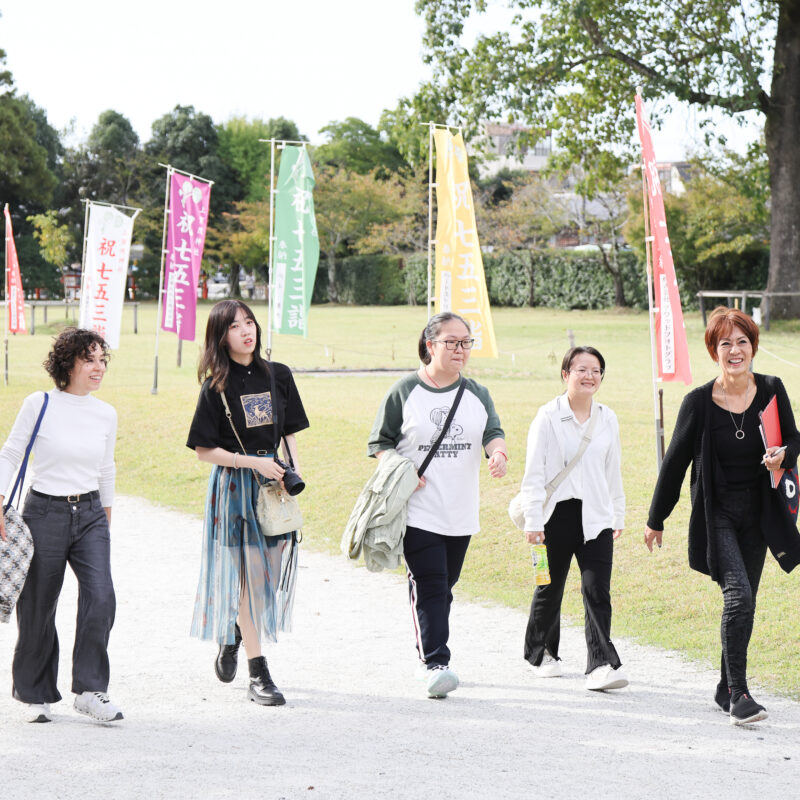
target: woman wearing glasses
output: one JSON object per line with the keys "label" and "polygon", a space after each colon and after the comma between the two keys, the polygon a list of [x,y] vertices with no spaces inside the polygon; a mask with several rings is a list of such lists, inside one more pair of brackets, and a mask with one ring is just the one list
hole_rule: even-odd
{"label": "woman wearing glasses", "polygon": [[407,525],[403,543],[408,575],[410,600],[420,667],[429,697],[444,697],[458,686],[458,675],[450,668],[449,625],[452,589],[459,577],[471,536],[479,532],[479,473],[483,450],[488,456],[488,472],[494,479],[505,476],[507,456],[504,434],[488,390],[471,379],[461,377],[474,343],[467,321],[452,312],[443,312],[432,317],[421,333],[418,348],[422,366],[416,372],[398,381],[388,392],[379,409],[368,442],[368,455],[379,457],[390,448],[421,465],[432,445],[439,439],[462,380],[465,388],[450,425],[408,504]]}
{"label": "woman wearing glasses", "polygon": [[611,616],[610,583],[614,540],[621,535],[624,524],[625,503],[620,466],[619,424],[613,411],[593,399],[603,380],[605,365],[603,357],[594,347],[580,346],[569,349],[562,362],[561,376],[567,391],[540,408],[530,427],[521,496],[526,542],[546,544],[551,580],[550,584],[536,586],[525,636],[524,656],[536,677],[558,677],[563,673],[559,658],[560,614],[564,588],[573,555],[576,559],[581,573],[587,649],[586,688],[599,691],[624,687],[629,683],[621,669],[619,656],[610,638]]}

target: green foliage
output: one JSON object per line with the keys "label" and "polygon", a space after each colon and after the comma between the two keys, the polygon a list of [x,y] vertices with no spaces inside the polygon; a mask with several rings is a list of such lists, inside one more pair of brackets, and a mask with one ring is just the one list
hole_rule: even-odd
{"label": "green foliage", "polygon": [[328,137],[328,142],[316,148],[314,152],[314,161],[330,167],[340,168],[363,175],[375,171],[381,178],[398,171],[404,166],[404,160],[396,146],[366,122],[355,117],[348,117],[343,121],[329,123],[319,131]]}
{"label": "green foliage", "polygon": [[30,216],[26,219],[34,226],[34,236],[39,244],[40,252],[45,261],[57,267],[65,267],[72,238],[71,232],[67,226],[60,224],[57,212],[49,211],[42,214]]}

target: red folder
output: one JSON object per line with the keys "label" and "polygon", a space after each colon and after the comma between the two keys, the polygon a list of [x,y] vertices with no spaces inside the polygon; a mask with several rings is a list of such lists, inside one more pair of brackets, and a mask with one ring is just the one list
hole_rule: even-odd
{"label": "red folder", "polygon": [[[759,412],[759,417],[760,423],[759,427],[764,445],[765,450],[772,447],[778,447],[782,445],[782,439],[777,402],[777,398],[774,394],[763,411]],[[772,488],[777,488],[785,470],[780,469],[769,472]]]}

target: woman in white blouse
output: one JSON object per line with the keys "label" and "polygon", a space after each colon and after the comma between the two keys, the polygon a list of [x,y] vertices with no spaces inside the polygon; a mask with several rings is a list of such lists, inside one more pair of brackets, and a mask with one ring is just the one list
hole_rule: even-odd
{"label": "woman in white blouse", "polygon": [[[34,555],[17,606],[18,638],[12,666],[14,698],[27,705],[30,722],[49,722],[52,718],[50,705],[62,699],[57,686],[59,646],[55,624],[56,610],[67,562],[77,577],[79,591],[71,690],[76,694],[74,710],[105,723],[123,719],[122,711],[108,698],[109,666],[107,646],[115,615],[115,596],[110,567],[110,521],[115,479],[114,451],[118,416],[112,406],[91,396],[100,386],[106,370],[109,353],[104,339],[94,331],[67,327],[57,338],[44,366],[57,387],[48,392],[48,403],[33,449],[33,476],[22,514],[34,540]],[[27,396],[0,455],[0,490],[5,492],[20,464],[44,401],[42,392]],[[6,538],[1,515],[0,537]]]}
{"label": "woman in white blouse", "polygon": [[[618,421],[613,411],[593,399],[603,380],[606,365],[602,355],[594,347],[572,347],[563,358],[561,374],[567,391],[540,408],[530,427],[521,497],[526,542],[546,544],[551,582],[535,588],[525,638],[524,657],[537,677],[557,677],[563,673],[559,657],[560,615],[564,588],[573,555],[579,564],[584,607],[587,649],[586,688],[593,690],[617,689],[627,685],[616,649],[610,639],[611,615],[610,583],[614,540],[621,535],[624,524],[625,502],[620,469],[620,449]],[[584,438],[588,443],[575,464],[567,472],[565,468],[580,451]]]}

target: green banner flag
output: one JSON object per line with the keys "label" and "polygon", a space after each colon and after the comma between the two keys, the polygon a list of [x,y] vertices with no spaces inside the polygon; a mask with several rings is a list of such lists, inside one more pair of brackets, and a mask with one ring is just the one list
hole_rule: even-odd
{"label": "green banner flag", "polygon": [[273,267],[273,331],[286,334],[307,335],[307,318],[319,260],[319,244],[312,193],[315,182],[310,161],[305,146],[286,146],[282,153],[275,202],[275,231]]}

